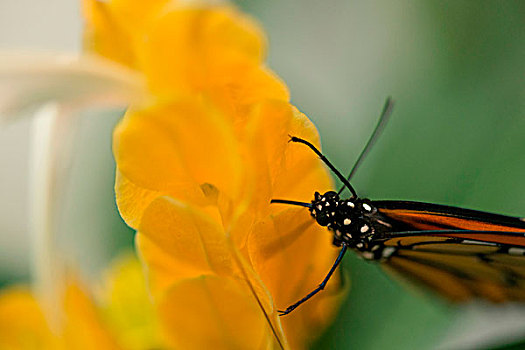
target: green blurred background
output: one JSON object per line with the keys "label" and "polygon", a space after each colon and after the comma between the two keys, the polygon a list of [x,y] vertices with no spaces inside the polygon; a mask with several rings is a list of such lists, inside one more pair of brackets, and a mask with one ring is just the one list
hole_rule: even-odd
{"label": "green blurred background", "polygon": [[[269,65],[288,83],[294,104],[315,122],[321,135],[324,152],[342,170],[350,169],[373,129],[386,96],[393,96],[397,103],[387,129],[353,180],[359,194],[374,199],[400,199],[432,202],[519,216],[525,216],[525,157],[521,154],[525,146],[525,1],[320,1],[308,0],[244,1],[235,3],[262,23],[269,36]],[[335,323],[314,347],[318,349],[481,349],[525,339],[525,307],[514,305],[499,307],[483,304],[454,308],[440,300],[404,287],[392,280],[377,267],[348,255],[343,263],[351,278],[350,294]],[[112,127],[121,115],[118,111],[107,115],[91,112],[90,118],[84,118],[77,141],[78,152],[68,188],[63,243],[86,273],[95,276],[120,249],[132,247],[132,233],[119,219],[112,193],[114,169],[110,148]],[[0,209],[0,282],[28,281],[30,273],[29,242],[26,213],[26,172],[28,121],[20,121],[0,131],[0,190],[3,194]],[[80,23],[78,4],[69,0],[55,0],[46,5],[30,1],[3,0],[0,4],[0,49],[29,48],[72,50],[80,48]],[[14,147],[19,151],[16,157],[4,149]]]}

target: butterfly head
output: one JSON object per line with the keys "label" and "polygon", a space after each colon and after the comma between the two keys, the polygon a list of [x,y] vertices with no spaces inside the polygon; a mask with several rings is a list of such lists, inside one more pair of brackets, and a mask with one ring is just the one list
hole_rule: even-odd
{"label": "butterfly head", "polygon": [[360,243],[365,244],[370,240],[374,233],[374,220],[373,218],[377,211],[369,200],[360,198],[340,199],[337,193],[332,190],[323,194],[316,192],[311,203],[310,211],[312,216],[319,225],[328,227],[334,234],[334,244],[339,245],[343,242],[350,246],[354,246]]}
{"label": "butterfly head", "polygon": [[335,221],[338,209],[338,205],[340,201],[339,195],[333,191],[329,191],[321,195],[319,192],[315,192],[314,197],[311,203],[310,212],[312,216],[317,222],[320,226],[331,226]]}

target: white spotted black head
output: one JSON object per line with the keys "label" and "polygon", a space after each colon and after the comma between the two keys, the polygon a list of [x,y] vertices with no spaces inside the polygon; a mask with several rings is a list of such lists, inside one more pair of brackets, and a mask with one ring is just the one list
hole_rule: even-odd
{"label": "white spotted black head", "polygon": [[320,226],[327,226],[329,227],[336,222],[335,221],[337,215],[339,202],[340,201],[339,196],[336,192],[332,191],[328,191],[322,195],[315,191],[314,198],[311,203],[310,212],[312,216],[317,222]]}
{"label": "white spotted black head", "polygon": [[333,244],[339,246],[343,243],[350,247],[355,248],[359,245],[366,249],[366,248],[376,232],[376,222],[377,208],[367,199],[355,198],[345,199],[341,200],[335,192],[330,191],[322,195],[316,193],[310,209],[311,214],[321,226],[327,226],[334,235]]}

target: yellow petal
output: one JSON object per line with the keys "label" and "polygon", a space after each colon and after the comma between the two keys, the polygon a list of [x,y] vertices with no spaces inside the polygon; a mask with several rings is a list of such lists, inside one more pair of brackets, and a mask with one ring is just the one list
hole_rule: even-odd
{"label": "yellow petal", "polygon": [[110,59],[131,67],[135,67],[135,56],[130,35],[119,26],[111,10],[104,1],[92,0],[85,0],[83,3],[83,13],[87,23],[86,24],[84,36],[84,45],[86,49],[100,54]]}
{"label": "yellow petal", "polygon": [[89,50],[116,61],[137,69],[136,54],[136,43],[143,40],[143,34],[150,19],[156,15],[166,3],[174,1],[168,0],[133,1],[127,0],[113,0],[109,1],[91,0],[83,0],[82,5],[83,15],[86,21],[84,46]]}
{"label": "yellow petal", "polygon": [[223,277],[235,277],[245,282],[258,306],[258,312],[264,315],[266,320],[282,343],[285,343],[270,295],[259,279],[229,239],[229,234],[225,232],[219,222],[220,215],[216,207],[200,208],[179,202],[167,197],[161,197],[151,203],[145,212],[137,238],[137,246],[147,267],[153,293],[158,301],[170,287],[182,280],[208,274],[217,275]]}
{"label": "yellow petal", "polygon": [[[255,270],[259,275],[274,298],[275,303],[281,310],[296,302],[318,286],[330,269],[339,251],[331,245],[331,235],[327,230],[316,225],[305,208],[291,208],[257,224],[250,236],[248,244],[249,254]],[[331,279],[326,289],[314,297],[291,314],[282,320],[285,331],[292,348],[301,348],[317,336],[333,317],[341,297],[339,274],[335,273]],[[325,310],[321,314],[318,309],[319,303],[324,303]]]}
{"label": "yellow petal", "polygon": [[[280,165],[279,163],[274,161],[269,163],[275,167],[281,167],[272,170],[273,178],[273,194],[275,198],[285,198],[303,201],[310,201],[313,197],[314,191],[324,192],[333,189],[333,183],[327,171],[313,151],[304,145],[295,143],[288,142],[285,148],[284,155],[284,164]],[[321,150],[319,136],[315,126],[308,118],[294,107],[293,110],[293,116],[289,130],[289,135],[300,137],[310,142]]]}
{"label": "yellow petal", "polygon": [[[163,282],[164,285],[168,285],[182,278],[209,273],[229,275],[233,274],[234,268],[230,250],[226,241],[226,236],[220,223],[220,218],[217,210],[214,219],[211,210],[207,212],[202,209],[189,205],[168,197],[159,197],[146,209],[139,229],[140,235],[147,239],[141,238],[139,247],[146,262],[157,267],[162,271],[171,266],[166,275],[168,282]],[[150,274],[156,271],[150,268]]]}
{"label": "yellow petal", "polygon": [[228,278],[209,275],[205,275],[196,278],[182,281],[173,286],[166,294],[159,306],[160,314],[164,323],[167,336],[171,340],[173,348],[186,349],[264,349],[279,348],[274,336],[250,291],[243,282]]}
{"label": "yellow petal", "polygon": [[129,180],[117,169],[116,174],[115,189],[117,205],[121,216],[128,225],[135,228],[139,226],[144,211],[154,199],[162,195],[162,192],[139,187]]}
{"label": "yellow petal", "polygon": [[188,269],[185,265],[181,264],[175,259],[165,250],[152,241],[151,239],[139,232],[135,235],[135,244],[139,258],[143,263],[145,267],[145,275],[147,278],[149,288],[154,298],[160,295],[174,283],[184,278],[191,278],[201,273],[193,269]]}
{"label": "yellow petal", "polygon": [[14,288],[3,291],[0,297],[0,349],[50,349],[57,344],[50,330],[43,314],[37,302],[29,291],[21,288]]}
{"label": "yellow petal", "polygon": [[[289,142],[289,135],[297,136],[307,140],[318,146],[319,138],[314,125],[301,113],[289,103],[275,100],[262,103],[253,112],[243,129],[236,131],[245,137],[245,141],[251,148],[251,157],[244,161],[254,163],[247,169],[253,169],[251,176],[255,187],[252,188],[252,202],[255,210],[264,213],[264,208],[268,208],[271,198],[291,199],[302,201],[310,201],[315,191],[325,191],[332,188],[332,182],[327,172],[320,163],[316,154],[304,145]],[[272,205],[273,211],[279,211],[287,208],[280,205]]]}
{"label": "yellow petal", "polygon": [[[191,202],[202,203],[204,196],[200,186],[206,183],[212,184],[232,198],[237,197],[243,180],[239,151],[231,128],[218,113],[202,102],[194,100],[185,100],[175,103],[155,107],[145,110],[129,112],[116,128],[114,135],[114,152],[120,173],[136,186],[149,190],[162,192]],[[127,198],[134,199],[134,195],[128,193]],[[125,206],[134,206],[126,203]],[[120,191],[116,194],[120,196]]]}
{"label": "yellow petal", "polygon": [[148,41],[144,41],[144,47],[137,49],[141,56],[141,67],[150,81],[153,90],[162,94],[166,92],[191,93],[208,90],[220,74],[229,74],[221,67],[245,63],[260,64],[264,56],[266,43],[262,32],[256,23],[249,18],[238,13],[232,6],[198,6],[187,5],[175,7],[165,11],[152,24],[151,29],[147,34]]}
{"label": "yellow petal", "polygon": [[102,318],[95,306],[92,300],[78,285],[73,283],[66,288],[64,299],[64,309],[66,317],[63,335],[66,349],[95,349],[99,350],[120,349],[114,337],[105,327],[102,321]]}
{"label": "yellow petal", "polygon": [[228,66],[226,65],[212,72],[213,76],[209,76],[210,84],[209,93],[215,103],[227,112],[227,116],[231,117],[237,126],[241,118],[245,117],[253,105],[266,100],[288,101],[290,97],[286,86],[275,73],[263,66],[246,63],[236,63]]}
{"label": "yellow petal", "polygon": [[128,253],[120,256],[106,273],[106,282],[104,287],[103,302],[105,319],[122,345],[125,349],[143,349],[164,348],[164,342],[160,335],[157,315],[153,307],[151,298],[146,288],[146,282],[142,266],[134,254]]}

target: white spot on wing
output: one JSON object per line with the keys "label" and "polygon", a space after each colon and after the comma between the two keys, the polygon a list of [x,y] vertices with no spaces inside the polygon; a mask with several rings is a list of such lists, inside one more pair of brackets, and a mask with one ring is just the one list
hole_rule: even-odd
{"label": "white spot on wing", "polygon": [[362,205],[364,210],[369,212],[370,211],[372,210],[371,206],[366,203],[365,203]]}
{"label": "white spot on wing", "polygon": [[520,256],[525,255],[525,249],[523,248],[512,247],[508,249],[508,253],[511,255],[518,255]]}
{"label": "white spot on wing", "polygon": [[374,258],[374,254],[370,252],[362,252],[363,259],[364,258],[368,260],[372,260]]}
{"label": "white spot on wing", "polygon": [[365,224],[361,227],[361,230],[360,228],[361,233],[365,233],[369,230],[369,226]]}
{"label": "white spot on wing", "polygon": [[385,258],[389,258],[396,250],[396,248],[392,247],[385,247],[382,252],[382,257]]}
{"label": "white spot on wing", "polygon": [[351,219],[347,218],[346,218],[343,223],[345,224],[343,225],[350,225],[351,223]]}
{"label": "white spot on wing", "polygon": [[497,244],[495,243],[483,241],[468,240],[466,239],[464,240],[462,240],[461,243],[466,244],[480,245],[497,246]]}

